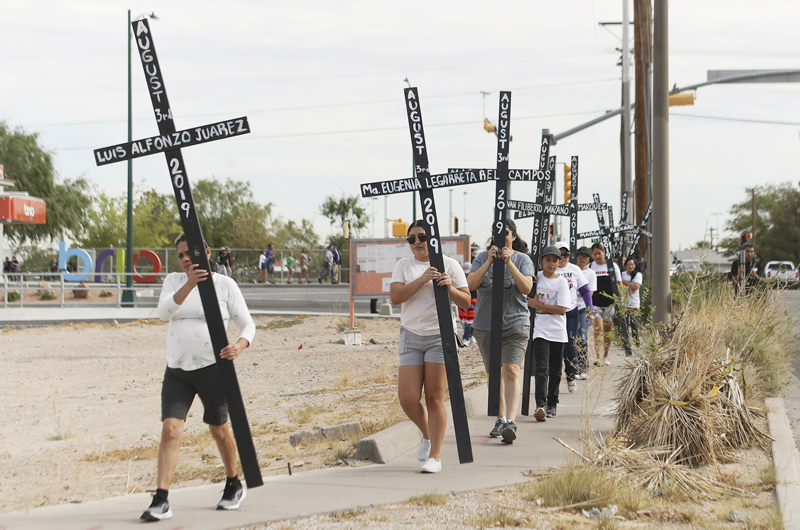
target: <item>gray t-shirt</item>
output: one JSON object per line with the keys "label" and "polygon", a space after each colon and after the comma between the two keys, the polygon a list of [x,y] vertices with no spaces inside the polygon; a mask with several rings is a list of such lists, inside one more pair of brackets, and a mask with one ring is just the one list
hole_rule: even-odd
{"label": "gray t-shirt", "polygon": [[[529,312],[526,299],[528,293],[521,293],[509,270],[504,263],[503,329],[506,330],[516,326],[529,325]],[[491,331],[492,295],[492,282],[494,265],[492,263],[477,290],[478,296],[475,312],[475,317],[472,328],[483,331]],[[518,251],[511,255],[512,262],[524,276],[533,277],[535,273],[531,258],[526,254]],[[485,251],[478,254],[472,263],[471,273],[475,272],[487,262],[489,253]]]}

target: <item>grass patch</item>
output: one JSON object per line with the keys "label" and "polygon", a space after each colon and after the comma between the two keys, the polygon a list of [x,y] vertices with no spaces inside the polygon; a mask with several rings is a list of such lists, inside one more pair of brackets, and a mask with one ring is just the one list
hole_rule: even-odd
{"label": "grass patch", "polygon": [[317,405],[305,405],[295,409],[287,409],[286,412],[290,419],[297,424],[303,425],[311,422],[319,414],[332,411],[332,407],[325,407]]}
{"label": "grass patch", "polygon": [[366,510],[362,509],[350,509],[339,512],[332,513],[329,517],[333,520],[338,521],[354,519],[366,513]]}
{"label": "grass patch", "polygon": [[776,468],[775,467],[774,462],[770,461],[768,465],[759,470],[758,478],[761,484],[766,491],[772,491],[776,486],[778,481]]}
{"label": "grass patch", "polygon": [[40,300],[47,301],[51,300],[55,300],[58,298],[52,292],[48,291],[43,291],[40,296]]}
{"label": "grass patch", "polygon": [[99,297],[101,298],[105,298],[112,297],[114,296],[112,292],[106,291],[102,291],[99,293]]}
{"label": "grass patch", "polygon": [[502,509],[483,513],[479,517],[468,520],[467,526],[473,526],[482,530],[487,528],[504,527],[512,527],[527,526],[525,520],[517,517]]}
{"label": "grass patch", "polygon": [[634,511],[645,508],[647,499],[642,488],[635,488],[626,482],[612,475],[607,470],[591,465],[572,462],[560,467],[545,475],[522,486],[522,492],[525,499],[534,502],[541,498],[544,505],[552,507],[564,506],[587,502],[599,507],[615,504],[623,511]]}
{"label": "grass patch", "polygon": [[173,482],[179,482],[200,479],[212,482],[220,482],[225,480],[226,474],[224,467],[217,468],[216,466],[188,466],[183,468],[179,467],[175,472],[173,476]]}
{"label": "grass patch", "polygon": [[17,291],[12,291],[8,293],[8,301],[11,302],[18,302],[20,299],[20,295]]}
{"label": "grass patch", "polygon": [[407,502],[410,504],[421,506],[444,506],[447,502],[447,498],[439,493],[433,492],[430,492],[411,497]]}
{"label": "grass patch", "polygon": [[302,323],[308,317],[304,315],[289,319],[276,319],[257,326],[257,329],[262,330],[275,330],[289,328]]}
{"label": "grass patch", "polygon": [[355,457],[356,448],[351,445],[353,444],[348,444],[347,446],[334,448],[332,454],[328,457],[327,462],[336,462],[340,459],[345,460],[351,459]]}
{"label": "grass patch", "polygon": [[47,440],[52,441],[60,441],[72,438],[73,436],[72,434],[67,432],[62,432],[64,433],[57,433],[53,435],[48,436]]}

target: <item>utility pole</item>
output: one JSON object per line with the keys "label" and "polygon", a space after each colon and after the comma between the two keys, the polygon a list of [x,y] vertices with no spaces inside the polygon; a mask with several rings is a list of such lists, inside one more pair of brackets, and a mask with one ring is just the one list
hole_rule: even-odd
{"label": "utility pole", "polygon": [[669,278],[669,234],[669,115],[668,98],[669,94],[668,27],[668,0],[654,0],[654,68],[653,91],[653,182],[652,191],[653,203],[652,226],[652,303],[655,307],[653,322],[669,325],[671,309],[671,298]]}
{"label": "utility pole", "polygon": [[[623,7],[622,12],[622,58],[621,62],[622,72],[622,105],[623,109],[621,134],[622,138],[621,146],[622,154],[621,159],[622,165],[620,194],[621,204],[623,194],[628,193],[629,201],[634,199],[631,160],[631,133],[630,128],[631,124],[630,101],[630,68],[629,23],[628,0],[622,0]],[[628,207],[625,219],[620,220],[624,222],[630,222],[632,208]]]}
{"label": "utility pole", "polygon": [[755,187],[751,191],[752,213],[751,241],[755,244],[756,226],[756,214],[755,191]]}
{"label": "utility pole", "polygon": [[[634,65],[635,71],[634,136],[634,151],[635,161],[634,200],[635,224],[641,224],[651,199],[649,195],[650,185],[651,110],[649,85],[652,61],[652,5],[650,0],[634,0]],[[641,254],[649,261],[650,257],[648,251],[648,238],[642,238],[639,245]]]}

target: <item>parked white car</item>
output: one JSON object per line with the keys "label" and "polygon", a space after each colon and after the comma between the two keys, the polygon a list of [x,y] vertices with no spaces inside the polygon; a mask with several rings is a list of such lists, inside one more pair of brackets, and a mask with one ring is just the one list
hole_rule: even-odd
{"label": "parked white car", "polygon": [[768,280],[786,283],[792,283],[800,281],[800,271],[797,270],[792,262],[788,261],[772,261],[767,263],[765,269],[766,279]]}

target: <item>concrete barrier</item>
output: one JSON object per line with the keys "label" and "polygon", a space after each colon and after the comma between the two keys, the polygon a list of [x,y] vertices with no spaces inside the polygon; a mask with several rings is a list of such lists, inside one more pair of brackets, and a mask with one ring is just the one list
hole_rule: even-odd
{"label": "concrete barrier", "polygon": [[784,529],[800,529],[800,460],[782,398],[770,398],[765,401],[769,410],[768,419],[770,433],[774,440],[772,447],[772,456],[777,475],[776,494],[783,519]]}

